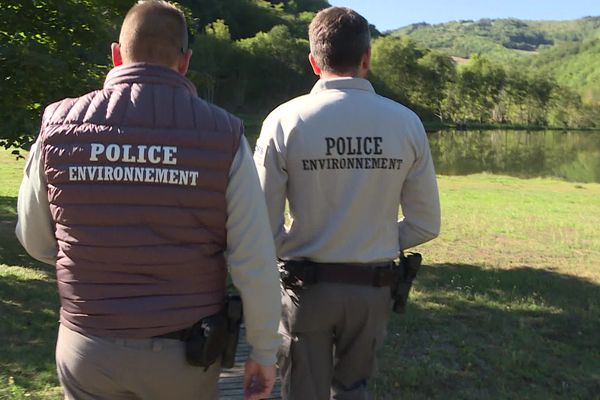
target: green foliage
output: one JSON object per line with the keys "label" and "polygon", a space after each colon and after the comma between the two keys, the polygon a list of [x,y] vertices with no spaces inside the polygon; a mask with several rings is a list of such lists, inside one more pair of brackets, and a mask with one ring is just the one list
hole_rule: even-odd
{"label": "green foliage", "polygon": [[[387,36],[381,36],[373,25],[372,71],[370,76],[378,91],[413,108],[426,120],[438,119],[441,123],[452,122],[502,123],[580,127],[600,126],[600,18],[589,17],[575,22],[539,22],[510,19],[496,20],[462,21],[439,25],[415,24]],[[77,96],[99,87],[110,67],[109,43],[117,40],[120,22],[131,3],[118,0],[19,0],[0,2],[0,54],[4,75],[0,79],[0,107],[3,123],[0,127],[0,145],[26,147],[35,137],[43,109],[50,103],[65,97]],[[197,86],[202,97],[234,112],[265,114],[278,104],[308,91],[315,80],[306,58],[308,53],[307,28],[316,10],[329,6],[325,0],[207,0],[203,1],[181,0],[192,34],[191,46],[194,52],[188,76]],[[475,54],[466,65],[457,67],[449,54],[467,57]]]}
{"label": "green foliage", "polygon": [[418,47],[415,42],[407,38],[401,38],[388,36],[375,39],[372,45],[372,64],[371,69],[372,79],[381,93],[418,109],[426,116],[434,116],[443,121],[445,112],[445,101],[447,87],[454,81],[456,72],[454,63],[451,58],[443,54]]}
{"label": "green foliage", "polygon": [[395,36],[407,36],[416,41],[421,45],[430,48],[442,50],[448,54],[467,58],[474,53],[502,53],[509,54],[510,50],[522,50],[531,51],[536,50],[539,46],[553,44],[553,40],[548,38],[541,30],[530,27],[527,22],[515,19],[500,19],[496,20],[483,19],[476,21],[455,21],[438,25],[414,24],[391,33]]}
{"label": "green foliage", "polygon": [[385,94],[398,100],[405,103],[409,103],[411,99],[411,95],[418,89],[418,81],[416,78],[418,74],[418,61],[424,54],[423,50],[419,49],[414,41],[405,38],[383,37],[374,40],[372,44],[372,59],[371,72],[382,85],[381,91]]}
{"label": "green foliage", "polygon": [[581,42],[563,43],[552,48],[547,49],[540,53],[538,57],[530,60],[530,68],[548,74],[552,74],[560,84],[570,88],[580,95],[585,103],[600,103],[600,39],[596,38]]}
{"label": "green foliage", "polygon": [[223,99],[223,94],[229,86],[235,85],[237,76],[237,60],[239,60],[240,54],[234,46],[231,40],[231,35],[228,27],[223,20],[219,19],[206,26],[203,33],[198,35],[192,44],[193,55],[188,73],[188,77],[197,84],[199,92],[204,99],[221,104],[227,104],[226,99]]}
{"label": "green foliage", "polygon": [[483,56],[473,55],[468,63],[456,68],[452,59],[441,53],[419,48],[416,43],[408,38],[390,36],[376,39],[373,43],[372,54],[372,78],[380,92],[403,103],[410,105],[426,117],[435,116],[441,121],[514,124],[544,126],[550,121],[558,126],[564,126],[564,122],[573,123],[575,127],[595,126],[593,119],[576,117],[570,114],[580,114],[572,108],[568,115],[555,118],[551,117],[551,112],[556,112],[560,104],[556,100],[560,91],[553,79],[541,74],[536,74],[515,68],[505,68]]}
{"label": "green foliage", "polygon": [[420,80],[420,90],[416,92],[414,97],[415,101],[433,112],[436,117],[439,118],[440,122],[444,122],[447,108],[446,98],[448,89],[456,80],[456,71],[454,61],[447,56],[440,53],[431,51],[426,53],[418,62],[421,72],[419,75]]}
{"label": "green foliage", "polygon": [[[0,2],[0,59],[3,75],[0,79],[0,108],[3,122],[0,126],[0,145],[26,147],[35,138],[43,109],[50,103],[66,97],[73,97],[98,88],[111,66],[109,55],[109,42],[118,40],[118,31],[124,15],[134,1],[108,0],[33,0],[17,1]],[[307,27],[316,10],[329,6],[324,0],[271,1],[259,0],[203,1],[181,0],[193,37],[190,45],[194,51],[189,76],[206,99],[235,111],[264,112],[291,97],[306,91],[314,80],[306,59],[308,52]]]}
{"label": "green foliage", "polygon": [[243,60],[246,64],[242,84],[238,89],[243,97],[240,102],[244,105],[245,111],[253,111],[268,110],[294,96],[306,91],[313,79],[307,60],[309,49],[308,40],[293,37],[285,25],[274,26],[268,33],[259,32],[255,37],[241,40],[235,45],[245,53]]}
{"label": "green foliage", "polygon": [[[576,21],[524,21],[513,19],[456,21],[437,25],[423,23],[410,25],[391,33],[392,37],[411,42],[414,49],[422,46],[468,61],[453,74],[447,74],[443,85],[439,84],[433,71],[434,67],[417,56],[421,71],[417,72],[398,57],[391,56],[389,51],[382,47],[384,55],[375,57],[378,64],[387,66],[379,69],[377,78],[392,89],[387,92],[400,101],[406,101],[426,116],[433,112],[440,120],[449,119],[456,122],[498,123],[537,126],[571,127],[575,128],[600,126],[600,17],[587,17]],[[437,89],[439,93],[434,100],[426,95]],[[413,81],[408,80],[404,71],[410,71]]]}
{"label": "green foliage", "polygon": [[121,1],[81,0],[60,1],[56,0],[25,0],[21,1],[1,1],[0,6],[0,62],[2,66],[0,101],[3,122],[0,126],[0,144],[24,146],[36,132],[41,112],[44,106],[61,98],[78,95],[97,86],[107,69],[109,43],[117,38],[115,19],[124,9]]}
{"label": "green foliage", "polygon": [[302,17],[298,18],[301,14],[306,13],[312,17],[312,13],[328,6],[328,2],[323,0],[282,0],[278,1],[256,0],[205,0],[201,1],[189,0],[181,0],[180,3],[189,9],[192,13],[195,28],[200,32],[206,26],[218,19],[224,20],[229,27],[233,40],[250,38],[261,32],[266,32],[276,25],[286,25],[297,37],[306,33],[306,29],[310,19],[305,18],[306,14]]}
{"label": "green foliage", "polygon": [[422,46],[441,51],[449,55],[468,58],[473,54],[481,55],[505,68],[514,65],[548,77],[563,86],[574,90],[588,104],[600,103],[600,21],[600,17],[586,17],[578,20],[566,21],[525,21],[514,19],[508,19],[468,21],[455,21],[439,25],[414,24],[392,32],[393,36],[407,36]]}
{"label": "green foliage", "polygon": [[268,30],[273,26],[277,24],[283,23],[283,11],[282,7],[263,0],[230,0],[225,2],[218,0],[206,0],[201,2],[192,0],[183,0],[179,2],[189,9],[194,17],[194,25],[200,31],[204,27],[218,19],[224,20],[230,28],[231,34],[234,39],[250,37],[254,36],[258,32]]}
{"label": "green foliage", "polygon": [[467,58],[472,54],[495,54],[494,59],[504,59],[516,57],[524,53],[515,50],[531,52],[566,41],[577,42],[596,37],[600,28],[600,17],[587,17],[578,20],[564,21],[527,21],[515,19],[488,19],[455,21],[434,25],[423,23],[409,25],[392,32],[392,36],[408,36],[424,47],[442,50],[448,54]]}
{"label": "green foliage", "polygon": [[463,119],[472,120],[476,120],[481,123],[482,122],[491,120],[494,107],[499,101],[506,79],[505,73],[503,69],[484,58],[477,56],[473,56],[470,63],[466,64],[460,72],[460,77],[455,88],[458,92],[456,95],[461,97],[460,102],[460,106],[463,112]]}

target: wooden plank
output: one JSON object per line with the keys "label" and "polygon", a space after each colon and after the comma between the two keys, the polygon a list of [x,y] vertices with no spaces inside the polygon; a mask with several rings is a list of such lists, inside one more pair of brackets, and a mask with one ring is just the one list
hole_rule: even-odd
{"label": "wooden plank", "polygon": [[[243,399],[243,383],[244,363],[247,359],[250,353],[250,347],[247,343],[244,329],[242,326],[238,347],[236,352],[235,363],[234,367],[230,369],[222,369],[219,381],[219,400],[238,400]],[[279,376],[277,380],[271,396],[266,399],[270,400],[281,400]]]}

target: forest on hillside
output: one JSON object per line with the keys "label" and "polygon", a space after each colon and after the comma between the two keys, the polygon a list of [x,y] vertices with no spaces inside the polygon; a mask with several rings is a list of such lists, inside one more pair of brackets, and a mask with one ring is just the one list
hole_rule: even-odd
{"label": "forest on hillside", "polygon": [[513,19],[490,19],[454,21],[446,23],[433,25],[423,23],[413,24],[391,32],[391,36],[408,37],[420,46],[441,52],[447,55],[468,59],[474,54],[487,59],[498,65],[508,66],[512,64],[517,68],[527,70],[554,80],[560,85],[573,91],[581,97],[584,103],[600,103],[600,16],[590,17],[575,20],[555,21],[533,21]]}
{"label": "forest on hillside", "polygon": [[[378,92],[412,107],[425,120],[436,120],[446,123],[492,123],[580,128],[585,127],[600,127],[600,102],[597,81],[600,68],[593,69],[600,52],[600,24],[593,18],[581,30],[578,24],[564,23],[566,27],[549,37],[541,27],[533,25],[526,29],[514,21],[505,24],[512,33],[499,30],[491,36],[503,49],[510,38],[514,43],[510,51],[539,51],[540,57],[514,63],[512,57],[495,57],[493,51],[471,51],[471,46],[458,55],[469,56],[468,62],[457,64],[448,48],[462,33],[442,43],[427,43],[413,36],[420,28],[412,25],[412,31],[381,34],[373,27],[372,80]],[[3,122],[0,126],[0,145],[26,147],[37,134],[41,112],[46,105],[61,98],[77,96],[100,87],[110,67],[109,50],[110,42],[117,41],[120,22],[133,1],[112,0],[7,0],[0,2],[0,111]],[[194,55],[188,76],[197,86],[202,97],[231,111],[262,117],[278,104],[309,90],[316,80],[307,63],[308,51],[307,26],[316,11],[329,5],[325,0],[202,0],[179,0],[188,18]],[[571,79],[592,79],[591,83],[575,85]]]}

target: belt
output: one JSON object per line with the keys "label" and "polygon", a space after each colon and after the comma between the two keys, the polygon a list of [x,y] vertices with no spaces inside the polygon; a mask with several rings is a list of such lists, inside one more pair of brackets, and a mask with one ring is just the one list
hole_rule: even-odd
{"label": "belt", "polygon": [[188,327],[183,329],[156,336],[153,337],[156,338],[160,338],[173,339],[182,341],[186,341],[189,337],[192,332],[193,328],[192,327]]}
{"label": "belt", "polygon": [[289,260],[282,263],[280,267],[288,275],[285,279],[294,278],[301,281],[302,285],[320,282],[335,283],[341,283],[379,287],[388,286],[393,286],[396,280],[396,276],[395,265],[392,261],[383,263],[362,264],[350,263],[320,263],[303,260]]}
{"label": "belt", "polygon": [[221,314],[226,315],[227,312],[225,308],[215,314],[204,318],[200,320],[193,325],[192,326],[175,331],[160,335],[154,336],[152,338],[161,338],[174,339],[186,342],[190,338],[192,334],[197,333],[198,330],[204,329],[203,325],[203,321],[208,318]]}

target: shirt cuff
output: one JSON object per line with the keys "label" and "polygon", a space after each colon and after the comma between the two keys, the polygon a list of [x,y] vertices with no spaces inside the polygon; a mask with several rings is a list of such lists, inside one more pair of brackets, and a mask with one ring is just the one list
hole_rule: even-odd
{"label": "shirt cuff", "polygon": [[264,366],[274,365],[276,363],[278,350],[266,350],[252,349],[249,358],[260,364]]}

